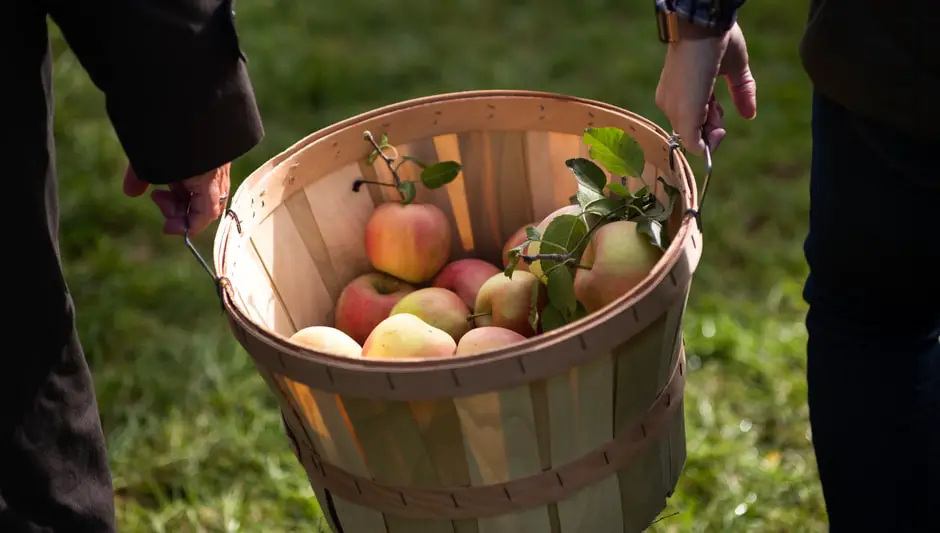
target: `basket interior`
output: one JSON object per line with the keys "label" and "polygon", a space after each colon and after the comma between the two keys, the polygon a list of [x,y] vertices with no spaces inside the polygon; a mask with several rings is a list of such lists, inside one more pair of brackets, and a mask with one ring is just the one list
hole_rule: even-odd
{"label": "basket interior", "polygon": [[[304,327],[333,324],[333,305],[345,285],[357,276],[372,270],[366,255],[364,231],[371,212],[381,202],[400,200],[394,188],[366,185],[354,193],[351,185],[358,178],[391,182],[393,176],[380,158],[370,165],[361,159],[324,172],[306,173],[302,167],[295,170],[296,179],[306,179],[303,186],[291,192],[261,220],[247,225],[249,245],[227,253],[229,277],[243,302],[251,309],[251,316],[271,331],[287,337]],[[453,232],[451,258],[477,257],[501,267],[501,248],[514,231],[527,224],[536,225],[555,209],[568,204],[578,185],[564,161],[573,157],[589,157],[581,135],[559,132],[533,131],[473,131],[456,134],[448,133],[397,145],[390,139],[400,156],[412,156],[430,164],[443,159],[462,163],[461,175],[441,189],[430,190],[420,185],[418,167],[406,163],[398,171],[403,179],[419,180],[416,202],[433,204],[443,209]],[[647,182],[663,201],[665,196],[656,178],[662,176],[670,180],[668,173],[647,161],[642,177],[629,177],[628,186],[635,191]],[[683,211],[678,203],[668,231],[673,238]],[[265,202],[263,189],[258,204]],[[369,152],[364,142],[363,157]]]}

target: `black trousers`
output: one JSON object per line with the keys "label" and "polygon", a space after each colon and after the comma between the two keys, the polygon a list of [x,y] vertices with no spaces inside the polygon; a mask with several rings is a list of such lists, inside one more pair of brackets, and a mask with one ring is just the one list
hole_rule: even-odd
{"label": "black trousers", "polygon": [[810,230],[804,247],[811,273],[803,291],[808,304],[808,397],[813,440],[832,533],[940,532],[940,520],[935,510],[940,498],[940,284],[940,143],[927,141],[858,115],[817,94],[813,104],[813,145]]}
{"label": "black trousers", "polygon": [[[4,346],[0,361],[0,533],[111,533],[116,531],[112,487],[105,444],[91,378],[76,331],[74,307],[62,274],[58,245],[58,207],[52,119],[53,104],[49,50],[37,57],[14,57],[13,73],[28,72],[15,62],[42,64],[41,72],[32,68],[33,76],[8,85],[15,103],[4,128],[5,147],[1,148],[8,174],[3,185],[6,252],[5,268],[13,273],[6,279],[7,311],[11,317],[5,324]],[[114,187],[121,187],[119,178],[114,178]]]}

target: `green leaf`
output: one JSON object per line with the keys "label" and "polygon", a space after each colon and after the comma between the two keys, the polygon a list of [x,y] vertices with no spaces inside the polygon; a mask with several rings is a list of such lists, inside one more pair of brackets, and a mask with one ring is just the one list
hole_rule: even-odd
{"label": "green leaf", "polygon": [[532,288],[530,300],[530,308],[528,318],[530,324],[534,331],[539,331],[539,319],[540,315],[538,310],[542,284],[540,283],[532,283]]}
{"label": "green leaf", "polygon": [[604,187],[607,183],[607,174],[591,160],[583,158],[574,158],[566,160],[565,164],[575,175],[580,185],[598,193],[602,193]]}
{"label": "green leaf", "polygon": [[547,292],[549,302],[567,317],[574,314],[578,304],[573,287],[573,277],[570,271],[566,265],[557,265],[547,272]]}
{"label": "green leaf", "polygon": [[535,226],[526,226],[525,231],[526,236],[528,240],[540,240],[540,234],[538,230]]}
{"label": "green leaf", "polygon": [[613,193],[621,197],[626,198],[632,198],[633,194],[629,190],[627,187],[619,183],[611,182],[606,185],[607,189]]}
{"label": "green leaf", "polygon": [[543,333],[555,329],[562,327],[567,324],[565,317],[560,310],[550,303],[541,311],[541,325]]}
{"label": "green leaf", "polygon": [[416,194],[416,188],[413,181],[401,181],[398,187],[398,189],[402,197],[402,204],[407,205],[411,203],[415,198]]}
{"label": "green leaf", "polygon": [[623,130],[613,127],[604,127],[602,128],[587,128],[583,135],[583,142],[589,146],[589,156],[605,167],[610,174],[620,175],[639,176],[645,164],[645,154],[635,139],[628,135]]}
{"label": "green leaf", "polygon": [[[539,246],[539,253],[555,253],[558,248],[565,251],[559,253],[569,253],[574,252],[573,257],[578,260],[586,242],[582,242],[588,230],[584,221],[578,216],[567,214],[554,217],[547,227],[542,237],[543,243],[549,243],[554,246]],[[544,260],[539,260],[543,272],[547,272],[558,261]],[[580,245],[580,250],[574,250]]]}
{"label": "green leaf", "polygon": [[584,305],[578,300],[577,306],[571,321],[573,321],[586,317],[589,313]]}
{"label": "green leaf", "polygon": [[[616,212],[618,214],[622,216],[626,215],[626,203],[624,199],[615,199],[603,197],[590,203],[584,208],[584,212],[597,215],[601,217],[606,217]],[[620,217],[613,217],[613,219],[617,219]]]}
{"label": "green leaf", "polygon": [[659,249],[664,250],[662,224],[656,220],[644,217],[644,218],[638,221],[637,231],[648,236],[651,243]]}
{"label": "green leaf", "polygon": [[447,184],[457,177],[461,169],[461,165],[454,161],[443,161],[425,167],[421,173],[421,179],[425,186],[431,189],[436,189]]}
{"label": "green leaf", "polygon": [[583,209],[592,203],[592,202],[606,198],[602,193],[588,188],[588,187],[579,184],[575,195],[578,205]]}

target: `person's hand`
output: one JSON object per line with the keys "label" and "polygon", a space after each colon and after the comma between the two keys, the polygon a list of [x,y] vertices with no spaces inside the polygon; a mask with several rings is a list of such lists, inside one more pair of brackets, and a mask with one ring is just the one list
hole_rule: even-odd
{"label": "person's hand", "polygon": [[[163,230],[166,234],[183,235],[188,225],[189,233],[194,236],[204,230],[224,212],[230,187],[230,163],[226,164],[209,172],[170,184],[168,189],[156,189],[151,192],[151,199],[158,207],[165,218]],[[123,190],[128,197],[140,197],[148,188],[150,184],[138,178],[132,167],[129,164],[125,172]]]}
{"label": "person's hand", "polygon": [[714,94],[715,79],[719,76],[724,77],[737,112],[745,119],[753,119],[756,115],[756,84],[749,67],[747,50],[744,35],[736,23],[728,32],[720,36],[707,36],[685,39],[668,45],[664,65],[656,92],[656,105],[664,112],[687,151],[699,155],[703,155],[706,141],[710,151],[716,150],[725,134],[722,109]]}

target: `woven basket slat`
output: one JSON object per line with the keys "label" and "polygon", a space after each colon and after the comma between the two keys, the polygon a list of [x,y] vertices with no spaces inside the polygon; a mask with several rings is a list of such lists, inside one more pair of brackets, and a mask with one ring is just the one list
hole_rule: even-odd
{"label": "woven basket slat", "polygon": [[[680,153],[671,168],[665,133],[647,120],[606,104],[549,94],[518,91],[482,91],[417,99],[361,115],[312,134],[257,169],[240,186],[231,203],[238,220],[223,219],[213,248],[216,270],[225,279],[223,301],[233,331],[278,399],[291,445],[336,533],[587,533],[642,532],[663,508],[677,481],[686,457],[682,406],[684,367],[681,327],[692,276],[701,254],[701,234],[686,210],[697,206],[691,171]],[[683,192],[668,224],[672,245],[644,282],[615,303],[570,326],[491,353],[439,361],[400,362],[349,359],[299,348],[286,339],[304,326],[334,324],[334,303],[349,280],[371,270],[364,244],[365,223],[377,204],[398,199],[394,189],[366,185],[353,193],[354,179],[392,181],[384,161],[363,162],[370,149],[361,134],[387,135],[397,154],[431,163],[452,159],[464,165],[459,177],[444,187],[431,191],[418,184],[416,201],[440,206],[452,228],[451,258],[478,257],[501,266],[501,246],[520,226],[537,223],[570,200],[577,187],[565,159],[589,156],[581,132],[590,125],[620,127],[636,138],[647,158],[641,177],[627,179],[634,191],[646,181],[661,200],[667,194],[655,180],[660,176]],[[404,179],[418,180],[420,169],[406,164],[399,169]]]}

